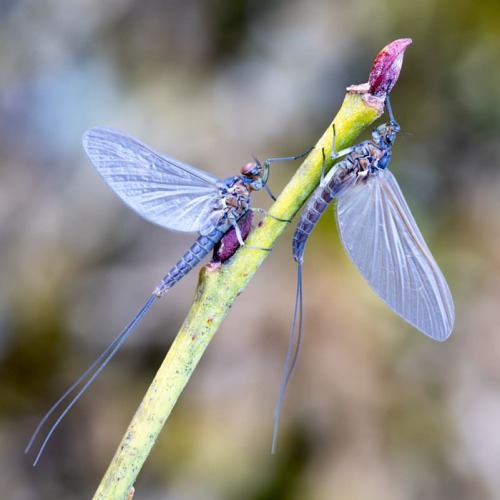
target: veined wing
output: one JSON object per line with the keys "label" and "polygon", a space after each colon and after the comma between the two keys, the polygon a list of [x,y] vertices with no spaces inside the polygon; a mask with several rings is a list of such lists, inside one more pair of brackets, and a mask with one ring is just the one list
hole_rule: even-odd
{"label": "veined wing", "polygon": [[87,155],[105,181],[126,204],[143,217],[149,221],[171,230],[183,232],[197,232],[207,226],[214,201],[219,194],[218,190],[223,182],[211,175],[154,150],[126,133],[109,128],[98,127],[91,129],[84,134],[82,141]]}
{"label": "veined wing", "polygon": [[425,243],[395,178],[389,170],[383,170],[363,181],[359,182],[339,196],[337,207],[337,219],[342,241],[347,252],[364,277],[382,299],[397,313],[423,333],[436,340],[443,341],[450,335],[454,321],[454,306],[449,288],[438,266]]}

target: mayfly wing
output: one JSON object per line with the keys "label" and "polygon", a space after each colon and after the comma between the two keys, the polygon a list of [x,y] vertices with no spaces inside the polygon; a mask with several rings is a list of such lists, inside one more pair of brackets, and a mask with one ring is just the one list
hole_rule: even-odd
{"label": "mayfly wing", "polygon": [[198,232],[205,228],[216,199],[220,196],[220,188],[224,186],[222,181],[211,175],[154,150],[126,133],[110,128],[98,127],[91,129],[85,133],[82,140],[84,148],[90,160],[107,183],[126,204],[147,220],[170,230],[182,232]]}
{"label": "mayfly wing", "polygon": [[363,276],[377,293],[393,310],[418,329],[435,340],[443,341],[450,335],[454,321],[454,306],[449,288],[437,264],[431,254],[419,230],[395,178],[390,171],[384,170],[368,177],[365,181],[361,180],[339,196],[337,206],[337,221],[343,244],[348,254]]}
{"label": "mayfly wing", "polygon": [[[185,232],[203,232],[217,229],[217,221],[213,215],[222,192],[226,185],[215,177],[158,152],[123,132],[109,128],[93,128],[83,135],[83,146],[89,158],[106,182],[124,202],[147,220],[169,229]],[[102,371],[130,335],[157,298],[161,295],[155,291],[126,327],[81,376],[48,411],[37,426],[26,448],[25,453],[30,450],[46,422],[57,409],[62,408],[62,411],[50,428],[37,452],[34,465],[38,462],[50,438],[61,421]],[[189,251],[189,262],[183,257],[168,274],[168,286],[163,287],[163,294],[188,272],[208,252],[201,242],[211,248],[214,242],[201,234]]]}

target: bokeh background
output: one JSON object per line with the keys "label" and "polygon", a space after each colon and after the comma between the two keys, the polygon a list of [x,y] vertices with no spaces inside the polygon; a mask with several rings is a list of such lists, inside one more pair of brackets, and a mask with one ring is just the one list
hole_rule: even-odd
{"label": "bokeh background", "polygon": [[[392,166],[426,240],[449,282],[456,304],[456,325],[450,339],[442,345],[427,339],[391,312],[364,282],[341,249],[331,209],[323,218],[307,247],[305,269],[305,336],[299,363],[284,403],[277,455],[270,454],[273,413],[289,334],[295,287],[295,266],[290,253],[290,228],[233,308],[194,374],[136,483],[136,499],[500,499],[500,3],[489,0],[399,1],[125,0],[1,0],[0,5],[0,485],[1,497],[18,500],[90,497],[189,308],[199,272],[193,272],[155,306],[104,373],[58,428],[36,469],[22,450],[41,416],[134,315],[157,282],[190,244],[194,237],[166,232],[140,219],[111,193],[85,158],[79,139],[87,127],[113,125],[176,157],[222,177],[234,174],[254,154],[261,158],[299,153],[317,141],[336,113],[348,85],[365,82],[374,57],[390,40],[413,37],[391,102],[405,133],[396,144]],[[270,186],[278,193],[298,164],[273,165]],[[253,203],[267,208],[270,202],[262,193]]]}

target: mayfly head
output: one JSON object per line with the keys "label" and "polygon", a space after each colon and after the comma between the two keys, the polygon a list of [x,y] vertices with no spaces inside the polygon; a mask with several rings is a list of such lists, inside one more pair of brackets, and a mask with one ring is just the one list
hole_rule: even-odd
{"label": "mayfly head", "polygon": [[250,189],[257,191],[263,188],[267,181],[269,170],[266,164],[266,168],[254,157],[254,161],[244,164],[241,169],[241,174],[244,179],[245,183],[249,186]]}

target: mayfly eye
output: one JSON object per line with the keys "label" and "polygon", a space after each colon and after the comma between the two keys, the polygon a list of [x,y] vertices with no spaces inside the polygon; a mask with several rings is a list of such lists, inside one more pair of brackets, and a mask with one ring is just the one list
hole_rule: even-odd
{"label": "mayfly eye", "polygon": [[241,169],[241,174],[244,176],[249,177],[253,177],[259,174],[261,169],[259,164],[255,162],[247,162]]}

